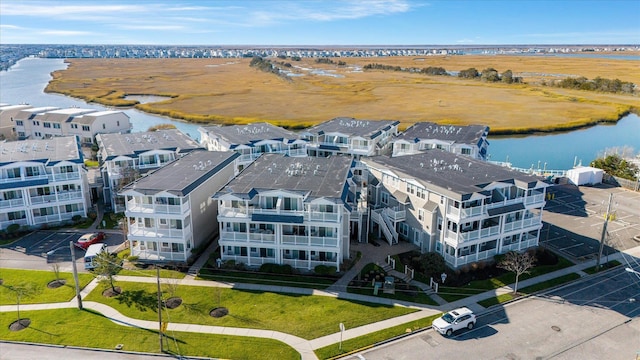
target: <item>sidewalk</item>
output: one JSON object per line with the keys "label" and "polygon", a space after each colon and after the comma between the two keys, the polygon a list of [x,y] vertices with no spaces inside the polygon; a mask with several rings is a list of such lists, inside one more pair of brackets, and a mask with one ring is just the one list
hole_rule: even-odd
{"label": "sidewalk", "polygon": [[[466,306],[479,313],[485,310],[478,302],[502,294],[513,292],[513,284],[462,299],[454,302],[433,306],[351,293],[344,291],[335,291],[345,284],[345,279],[324,290],[318,290],[292,287],[255,284],[221,282],[202,280],[195,280],[193,276],[187,276],[178,283],[187,286],[216,287],[323,296],[389,305],[410,307],[419,310],[410,314],[350,329],[310,340],[303,339],[289,334],[268,330],[211,326],[192,324],[172,323],[168,324],[168,331],[180,331],[257,337],[274,339],[285,343],[300,353],[303,360],[317,360],[313,350],[395,326],[441,313],[462,306]],[[97,302],[83,302],[84,307],[100,312],[117,324],[155,330],[159,325],[154,321],[146,321],[127,317],[110,307]],[[595,265],[596,259],[529,279],[521,281],[517,285],[522,288],[571,273],[581,273],[585,269]],[[70,302],[45,304],[24,304],[19,307],[24,311],[35,310],[46,310],[77,307],[77,301],[74,297]],[[360,268],[370,262],[386,258],[384,245],[374,251],[375,255],[363,257],[351,270],[345,273],[343,280],[354,273],[353,269]],[[640,258],[640,246],[610,255],[608,260],[618,260],[625,264],[624,257],[630,256]],[[158,280],[154,277],[116,276],[118,281],[154,283]],[[80,294],[84,297],[97,286],[98,282],[95,278]],[[0,312],[16,311],[16,305],[0,305]],[[170,280],[161,278],[162,283]],[[208,260],[208,255],[200,257]],[[373,246],[363,244],[360,246]],[[215,249],[214,245],[209,248]]]}

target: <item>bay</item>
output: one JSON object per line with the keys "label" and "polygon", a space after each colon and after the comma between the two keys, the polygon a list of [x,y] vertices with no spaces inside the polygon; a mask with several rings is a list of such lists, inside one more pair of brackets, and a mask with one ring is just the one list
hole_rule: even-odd
{"label": "bay", "polygon": [[[601,125],[569,132],[515,137],[494,137],[489,135],[490,144],[489,149],[490,160],[511,162],[514,166],[524,168],[542,168],[558,170],[566,170],[581,162],[585,166],[607,148],[628,146],[640,151],[640,117],[634,114],[628,114],[615,125]],[[64,69],[68,65],[61,59],[24,58],[7,71],[0,72],[0,103],[13,104],[27,103],[35,107],[47,106],[92,108],[98,110],[107,110],[104,106],[57,94],[45,93],[44,89],[51,78],[52,71]],[[199,135],[197,129],[200,125],[186,123],[168,118],[147,114],[134,109],[123,110],[131,119],[134,132],[146,131],[151,126],[169,122],[198,141]]]}

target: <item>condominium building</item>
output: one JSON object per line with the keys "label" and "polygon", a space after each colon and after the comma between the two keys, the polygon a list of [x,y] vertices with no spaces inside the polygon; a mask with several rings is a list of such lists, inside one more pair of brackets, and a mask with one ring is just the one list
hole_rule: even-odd
{"label": "condominium building", "polygon": [[432,149],[439,149],[451,152],[456,154],[469,156],[476,159],[487,160],[488,146],[487,136],[489,132],[489,127],[484,125],[470,125],[466,126],[444,125],[428,122],[420,122],[411,126],[404,131],[397,135],[391,140],[392,144],[392,156],[399,156],[415,154]]}
{"label": "condominium building", "polygon": [[300,139],[298,134],[276,126],[266,123],[252,123],[254,124],[229,126],[214,126],[200,127],[198,130],[200,134],[201,144],[211,151],[235,151],[241,155],[239,162],[241,169],[248,165],[263,153],[278,153],[293,157],[303,157],[307,156],[307,141]]}
{"label": "condominium building", "polygon": [[0,143],[0,229],[4,229],[13,224],[29,227],[38,227],[58,224],[70,221],[76,216],[86,217],[90,202],[85,168],[78,138],[73,135],[42,140],[26,140]]}
{"label": "condominium building", "polygon": [[300,270],[313,270],[317,265],[335,266],[338,270],[343,260],[349,256],[350,216],[355,207],[354,199],[355,195],[351,180],[352,158],[347,156],[292,158],[277,154],[263,154],[213,197],[218,201],[220,232],[219,241],[222,261],[232,260],[254,268],[266,263],[287,264]]}
{"label": "condominium building", "polygon": [[217,235],[218,225],[215,220],[217,216],[217,202],[210,197],[221,189],[236,174],[238,154],[233,152],[224,152],[195,150],[170,162],[163,167],[155,170],[124,187],[120,193],[126,200],[127,239],[130,243],[131,255],[138,256],[140,261],[182,263],[187,262],[194,248],[205,245]]}
{"label": "condominium building", "polygon": [[335,154],[346,154],[356,156],[354,157],[380,155],[390,152],[390,141],[398,132],[399,121],[383,120],[360,120],[352,118],[339,117],[304,130],[300,132],[301,138],[309,141],[308,147],[310,156],[327,156]]}
{"label": "condominium building", "polygon": [[547,184],[535,177],[486,162],[436,149],[413,155],[398,157],[381,156],[361,159],[369,173],[368,199],[371,210],[372,231],[386,238],[391,245],[402,238],[418,246],[422,252],[435,251],[443,256],[450,267],[456,268],[474,262],[492,259],[494,255],[513,250],[519,251],[538,245]]}
{"label": "condominium building", "polygon": [[62,109],[50,107],[42,107],[38,108],[27,108],[17,113],[14,117],[15,131],[18,139],[45,139],[60,136],[77,135],[83,145],[92,145],[96,135],[102,133],[127,133],[131,131],[132,126],[128,115],[121,111],[97,111],[93,109],[71,108]]}
{"label": "condominium building", "polygon": [[170,129],[151,132],[144,132],[125,134],[97,134],[96,139],[99,148],[97,156],[100,163],[103,182],[103,192],[105,204],[109,204],[114,212],[121,212],[125,210],[124,198],[117,195],[120,188],[137,178],[147,171],[161,167],[187,153],[196,149],[203,149],[199,143],[177,129]]}
{"label": "condominium building", "polygon": [[17,135],[15,131],[15,126],[14,117],[21,111],[32,107],[29,105],[16,105],[6,104],[2,103],[4,104],[0,104],[0,139],[2,140],[6,139],[13,140],[17,139]]}

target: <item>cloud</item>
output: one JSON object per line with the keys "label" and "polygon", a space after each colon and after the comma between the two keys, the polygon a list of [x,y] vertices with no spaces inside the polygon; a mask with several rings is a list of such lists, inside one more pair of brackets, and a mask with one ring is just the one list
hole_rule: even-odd
{"label": "cloud", "polygon": [[82,31],[60,30],[41,30],[43,31],[38,31],[40,34],[50,36],[62,36],[66,37],[73,36],[83,36],[90,35],[94,34],[92,32]]}
{"label": "cloud", "polygon": [[129,30],[152,30],[171,31],[180,30],[184,29],[184,26],[178,25],[120,25],[119,28]]}
{"label": "cloud", "polygon": [[20,26],[5,24],[0,24],[0,29],[10,29],[14,30],[21,29],[21,27]]}

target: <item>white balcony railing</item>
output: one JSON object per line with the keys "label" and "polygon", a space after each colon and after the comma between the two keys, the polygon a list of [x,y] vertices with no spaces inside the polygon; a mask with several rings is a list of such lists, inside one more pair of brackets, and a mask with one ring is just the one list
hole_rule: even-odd
{"label": "white balcony railing", "polygon": [[139,259],[147,260],[174,261],[187,261],[187,254],[183,252],[178,252],[156,251],[148,249],[144,246],[139,245],[131,248],[131,256],[138,256]]}
{"label": "white balcony railing", "polygon": [[0,200],[0,208],[12,208],[25,206],[25,203],[24,198],[17,198],[19,199],[4,200]]}
{"label": "white balcony railing", "polygon": [[79,199],[83,199],[83,193],[80,191],[75,191],[71,192],[61,192],[57,194],[57,200],[60,201],[65,201]]}
{"label": "white balcony railing", "polygon": [[281,210],[282,209],[264,209],[252,207],[245,207],[235,208],[223,206],[219,209],[219,217],[224,218],[226,217],[231,218],[245,218],[249,217],[254,213],[265,214],[297,216],[303,216],[304,221],[331,222],[338,222],[340,217],[340,213],[334,213],[315,211]]}
{"label": "white balcony railing", "polygon": [[0,229],[5,229],[9,226],[13,224],[17,224],[23,226],[24,226],[28,225],[28,221],[25,217],[25,219],[21,219],[9,220],[0,221]]}
{"label": "white balcony railing", "polygon": [[505,223],[504,226],[504,232],[512,231],[513,230],[520,229],[537,225],[541,225],[541,218],[540,216],[536,216],[534,217],[528,218]]}
{"label": "white balcony railing", "polygon": [[490,249],[492,250],[483,251],[468,255],[456,257],[449,254],[445,254],[445,261],[452,266],[457,267],[474,262],[483,260],[492,259],[497,253],[497,249]]}
{"label": "white balcony railing", "polygon": [[254,243],[275,244],[275,235],[266,233],[254,232],[249,233],[245,232],[221,231],[219,241],[222,242],[250,242]]}
{"label": "white balcony railing", "polygon": [[458,239],[460,243],[461,242],[471,241],[483,238],[494,236],[500,233],[500,228],[499,224],[494,226],[488,227],[476,230],[465,232],[460,232],[459,237],[456,237],[456,233],[448,230],[447,233],[447,237],[454,239]]}
{"label": "white balcony railing", "polygon": [[144,213],[149,214],[153,213],[160,214],[181,214],[189,210],[190,206],[189,202],[177,205],[164,204],[160,203],[151,204],[147,203],[143,203],[134,199],[127,201],[127,211],[133,213]]}
{"label": "white balcony railing", "polygon": [[52,195],[32,196],[31,195],[30,200],[31,204],[38,204],[56,202],[56,197],[53,193]]}
{"label": "white balcony railing", "polygon": [[129,230],[129,234],[135,237],[158,238],[175,238],[184,239],[190,232],[190,228],[180,229],[176,229],[168,228],[170,229],[152,228],[138,227],[134,225],[130,225]]}
{"label": "white balcony railing", "polygon": [[34,224],[40,224],[44,223],[60,221],[60,215],[58,214],[52,214],[50,215],[38,216],[34,216]]}
{"label": "white balcony railing", "polygon": [[322,237],[318,236],[298,235],[282,235],[282,244],[289,245],[313,246],[330,247],[338,247],[338,237]]}
{"label": "white balcony railing", "polygon": [[59,181],[76,180],[80,178],[80,173],[78,172],[69,172],[65,173],[57,173],[49,174],[48,177],[49,181],[56,182],[54,181]]}

